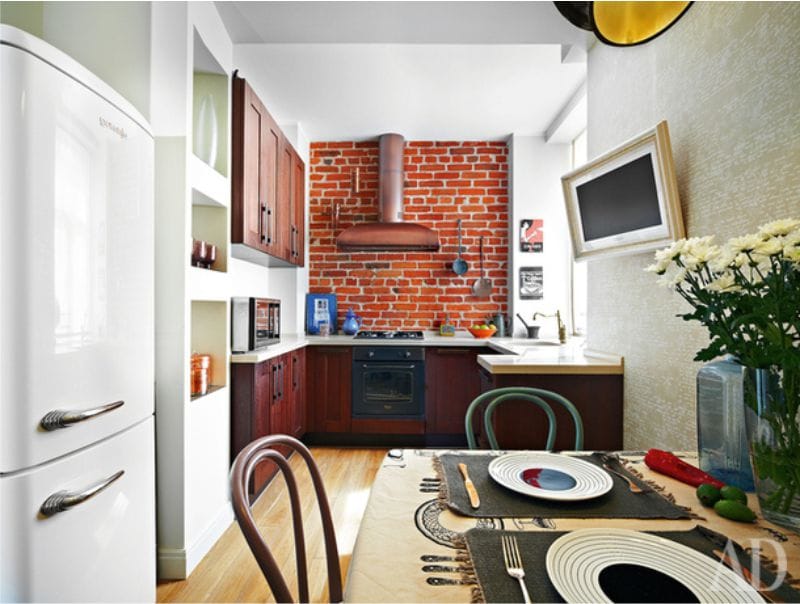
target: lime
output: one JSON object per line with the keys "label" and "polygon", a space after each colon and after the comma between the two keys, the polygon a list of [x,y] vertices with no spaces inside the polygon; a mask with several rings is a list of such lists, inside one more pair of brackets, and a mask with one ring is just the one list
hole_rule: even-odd
{"label": "lime", "polygon": [[722,499],[728,500],[737,501],[745,505],[747,504],[747,497],[744,491],[734,486],[727,485],[722,487],[719,492]]}
{"label": "lime", "polygon": [[739,501],[726,499],[721,499],[714,504],[714,510],[721,516],[735,521],[744,522],[753,522],[756,518],[755,512]]}
{"label": "lime", "polygon": [[705,483],[698,486],[696,490],[696,495],[704,507],[712,507],[721,497],[721,491],[713,485]]}

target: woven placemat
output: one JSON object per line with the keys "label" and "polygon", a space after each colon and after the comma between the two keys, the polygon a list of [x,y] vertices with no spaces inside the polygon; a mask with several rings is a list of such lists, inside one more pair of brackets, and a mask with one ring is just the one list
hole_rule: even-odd
{"label": "woven placemat", "polygon": [[[519,583],[506,573],[502,554],[501,537],[505,534],[513,534],[517,539],[525,573],[525,582],[533,602],[564,602],[550,581],[546,569],[546,554],[553,542],[566,532],[550,531],[512,532],[487,529],[472,529],[465,533],[466,544],[477,579],[479,588],[473,600],[487,602],[521,602],[521,593]],[[728,542],[727,537],[700,526],[688,531],[652,531],[652,534],[672,540],[692,548],[717,560],[713,553],[714,549],[725,549]],[[669,601],[669,593],[655,594],[653,598],[646,598],[646,585],[614,586],[624,592],[625,588],[636,601]],[[773,594],[786,602],[800,602],[800,592],[790,586],[795,581],[788,576]],[[740,564],[752,571],[751,556],[737,544],[733,543]],[[768,564],[762,564],[759,575],[766,585],[771,585],[776,576]],[[630,582],[630,572],[623,581]],[[616,601],[635,601],[622,599]]]}
{"label": "woven placemat", "polygon": [[[499,517],[576,518],[649,518],[683,519],[692,517],[690,511],[677,505],[639,478],[627,472],[622,464],[615,462],[614,469],[625,473],[646,491],[642,493],[632,493],[622,479],[612,474],[614,485],[611,491],[602,496],[593,499],[573,502],[549,501],[520,494],[498,484],[489,476],[488,467],[495,456],[444,454],[434,460],[434,466],[443,476],[441,495],[449,508],[461,515],[480,518]],[[471,478],[480,496],[480,506],[477,510],[471,507],[458,466],[459,462],[466,464]],[[577,457],[601,467],[603,463],[598,453]]]}

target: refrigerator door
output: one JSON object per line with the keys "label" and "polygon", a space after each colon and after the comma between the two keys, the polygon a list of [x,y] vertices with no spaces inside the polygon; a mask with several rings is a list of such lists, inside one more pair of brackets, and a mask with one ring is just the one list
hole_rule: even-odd
{"label": "refrigerator door", "polygon": [[[154,419],[150,418],[121,433],[81,451],[34,469],[0,477],[0,602],[48,601],[114,602],[119,601],[154,602],[156,583],[154,489]],[[41,514],[40,507],[54,493],[65,491],[75,494],[100,481],[114,476],[120,471],[125,472],[105,488],[83,502],[48,517]]]}
{"label": "refrigerator door", "polygon": [[[35,53],[7,43],[0,44],[2,83],[0,92],[0,357],[0,475],[42,463],[121,431],[153,413],[154,381],[154,312],[153,141],[146,129],[118,108],[129,105],[80,66],[40,41],[28,37]],[[81,419],[81,411],[94,410],[118,401],[125,402],[113,410],[50,432],[42,428],[41,421],[50,411],[70,411],[67,419],[56,417],[50,427]],[[103,92],[103,97],[85,84],[86,80]]]}

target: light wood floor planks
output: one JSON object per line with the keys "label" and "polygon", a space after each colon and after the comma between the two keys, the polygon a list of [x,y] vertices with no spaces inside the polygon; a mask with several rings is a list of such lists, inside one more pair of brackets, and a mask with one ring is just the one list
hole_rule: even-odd
{"label": "light wood floor planks", "polygon": [[[157,602],[274,602],[272,595],[235,521],[186,580],[158,582]],[[314,447],[312,452],[321,472],[332,511],[335,524],[343,578],[345,578],[357,532],[368,499],[370,487],[387,449],[347,449]],[[278,477],[273,480],[253,507],[255,516],[266,539],[282,568],[292,591],[296,595],[296,576],[290,511],[287,492],[283,480]],[[309,564],[311,602],[327,601],[327,579],[321,525],[310,479],[298,456],[294,455],[290,463],[297,476],[303,508]]]}

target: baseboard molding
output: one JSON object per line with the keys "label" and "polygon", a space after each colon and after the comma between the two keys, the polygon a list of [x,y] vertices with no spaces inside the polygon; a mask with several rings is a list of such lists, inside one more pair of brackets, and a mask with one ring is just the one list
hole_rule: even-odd
{"label": "baseboard molding", "polygon": [[163,548],[159,547],[157,554],[157,575],[159,580],[176,580],[187,578],[186,565],[186,550],[182,549]]}
{"label": "baseboard molding", "polygon": [[158,548],[158,578],[166,580],[182,580],[187,578],[198,564],[213,546],[233,521],[233,512],[229,501],[218,512],[215,518],[192,544],[188,549]]}
{"label": "baseboard molding", "polygon": [[226,502],[226,504],[220,508],[215,518],[193,543],[190,546],[186,554],[186,567],[187,575],[191,573],[197,565],[213,546],[234,520],[233,511],[230,502]]}

